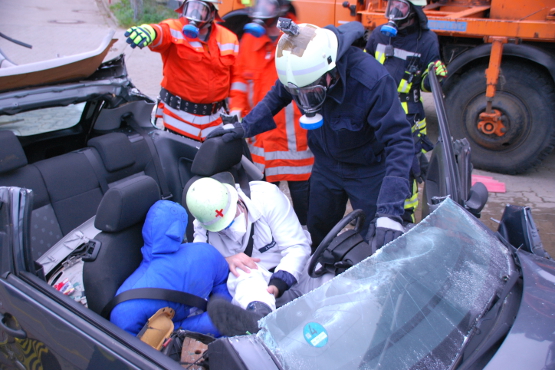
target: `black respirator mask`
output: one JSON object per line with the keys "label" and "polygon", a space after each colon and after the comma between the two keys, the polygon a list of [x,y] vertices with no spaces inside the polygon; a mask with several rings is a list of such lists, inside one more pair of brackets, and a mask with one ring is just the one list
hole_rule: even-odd
{"label": "black respirator mask", "polygon": [[286,13],[277,0],[257,0],[249,15],[252,21],[244,26],[244,32],[252,35],[258,38],[266,34],[266,28],[274,25],[277,21],[278,17]]}
{"label": "black respirator mask", "polygon": [[404,0],[389,0],[386,10],[385,15],[388,20],[387,24],[382,26],[381,33],[389,37],[395,37],[397,34],[400,27],[410,19],[412,13],[411,9],[411,5],[408,1]]}

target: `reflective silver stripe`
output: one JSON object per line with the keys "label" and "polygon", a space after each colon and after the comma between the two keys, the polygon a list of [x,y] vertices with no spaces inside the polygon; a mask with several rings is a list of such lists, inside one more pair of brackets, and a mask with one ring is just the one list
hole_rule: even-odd
{"label": "reflective silver stripe", "polygon": [[252,108],[256,105],[254,101],[254,81],[252,80],[248,80],[248,88],[247,86],[248,94],[247,98],[248,100],[249,106]]}
{"label": "reflective silver stripe", "polygon": [[189,41],[189,43],[192,47],[196,49],[200,49],[202,50],[203,48],[202,43],[201,43],[197,41]]}
{"label": "reflective silver stripe", "polygon": [[214,114],[213,115],[199,116],[183,111],[174,109],[165,104],[164,110],[166,109],[186,122],[190,122],[199,125],[204,125],[209,124],[215,121],[219,118],[223,108]]}
{"label": "reflective silver stripe", "polygon": [[223,125],[216,125],[218,126],[213,126],[205,128],[201,130],[201,136],[202,138],[206,138],[211,132],[218,128],[222,126]]}
{"label": "reflective silver stripe", "polygon": [[247,87],[246,83],[240,82],[232,82],[230,90],[232,90],[239,91],[245,93],[247,92]]}
{"label": "reflective silver stripe", "polygon": [[152,45],[152,47],[156,47],[160,45],[163,39],[163,31],[162,27],[156,24],[153,26],[156,28],[157,36],[159,36],[159,41],[155,44]]}
{"label": "reflective silver stripe", "polygon": [[297,150],[297,142],[295,133],[294,110],[293,102],[291,102],[285,109],[286,134],[287,135],[288,147],[289,151],[296,152]]}
{"label": "reflective silver stripe", "polygon": [[288,166],[283,166],[267,168],[265,170],[266,176],[287,175],[285,174],[299,175],[311,173],[312,169],[312,165],[307,166],[294,166],[296,167]]}
{"label": "reflective silver stripe", "polygon": [[218,46],[221,52],[225,51],[232,50],[236,53],[238,53],[239,49],[239,45],[234,43],[232,43],[220,44],[218,41]]}
{"label": "reflective silver stripe", "polygon": [[[421,55],[420,53],[410,52],[412,51],[407,51],[402,49],[394,48],[394,57],[405,60],[410,56],[415,56],[420,57]],[[376,51],[381,53],[385,53],[386,44],[378,44],[376,50]]]}
{"label": "reflective silver stripe", "polygon": [[[301,69],[292,71],[292,74],[296,76],[304,75],[305,74],[309,74],[315,71],[321,70],[327,68],[327,65],[323,59],[322,62],[309,68]],[[276,69],[278,75],[286,75],[286,71],[278,69]]]}
{"label": "reflective silver stripe", "polygon": [[402,78],[399,84],[398,88],[398,92],[403,93],[407,93],[409,92],[412,85],[412,83],[408,83],[406,79]]}
{"label": "reflective silver stripe", "polygon": [[293,152],[287,151],[279,151],[265,152],[264,155],[265,159],[269,161],[272,160],[294,160],[309,159],[314,157],[310,149],[303,151],[297,151]]}
{"label": "reflective silver stripe", "polygon": [[186,39],[181,31],[170,28],[171,35],[173,38],[182,39],[180,40]]}
{"label": "reflective silver stripe", "polygon": [[264,149],[260,147],[255,146],[251,144],[252,145],[249,145],[252,154],[257,155],[263,157],[265,157]]}
{"label": "reflective silver stripe", "polygon": [[163,118],[164,123],[166,126],[166,124],[179,130],[187,133],[194,137],[198,137],[200,133],[200,129],[197,128],[168,115],[165,114]]}

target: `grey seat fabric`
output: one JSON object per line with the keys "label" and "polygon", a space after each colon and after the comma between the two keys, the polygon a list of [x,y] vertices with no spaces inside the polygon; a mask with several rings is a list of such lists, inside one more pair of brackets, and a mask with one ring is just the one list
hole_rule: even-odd
{"label": "grey seat fabric", "polygon": [[[0,186],[15,186],[33,190],[34,200],[31,225],[31,251],[33,259],[36,260],[65,235],[95,215],[104,193],[108,189],[103,189],[102,182],[108,184],[108,188],[113,187],[134,177],[147,174],[159,183],[153,163],[152,156],[143,137],[136,133],[111,133],[94,138],[89,141],[90,147],[74,152],[68,153],[29,164],[19,139],[10,130],[2,130],[0,134]],[[84,152],[89,151],[97,160],[92,163]]]}
{"label": "grey seat fabric", "polygon": [[43,254],[63,236],[57,217],[51,204],[46,185],[40,172],[36,166],[28,163],[24,152],[19,140],[12,131],[0,131],[0,186],[15,186],[33,190],[33,207],[31,217],[31,226],[30,231],[31,241],[30,245],[33,259],[35,260]]}
{"label": "grey seat fabric", "polygon": [[141,249],[143,245],[142,228],[147,212],[154,203],[160,199],[160,190],[155,180],[148,176],[141,175],[113,187],[106,192],[98,208],[95,221],[95,227],[102,231],[94,238],[101,243],[97,258],[93,261],[84,262],[83,281],[87,297],[88,307],[95,312],[100,314],[105,305],[114,297],[117,290],[125,280],[139,265],[142,259]]}

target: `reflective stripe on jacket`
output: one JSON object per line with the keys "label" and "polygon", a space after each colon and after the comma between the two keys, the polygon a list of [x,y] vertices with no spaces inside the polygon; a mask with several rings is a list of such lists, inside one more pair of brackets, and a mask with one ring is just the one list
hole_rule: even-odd
{"label": "reflective stripe on jacket", "polygon": [[[150,49],[161,54],[163,62],[163,78],[161,86],[186,101],[203,104],[213,103],[226,99],[229,95],[232,74],[239,47],[236,35],[227,29],[214,23],[208,41],[204,42],[198,39],[187,39],[182,32],[183,26],[189,22],[184,18],[166,20],[160,23],[152,25],[156,31],[157,36],[151,45]],[[221,124],[220,114],[223,110],[211,115],[205,116],[189,113],[169,107],[163,103],[159,103],[159,114],[163,119],[165,128],[195,140],[202,141],[213,129]]]}
{"label": "reflective stripe on jacket", "polygon": [[228,97],[231,82],[231,78],[239,47],[236,35],[227,29],[214,23],[207,43],[197,39],[187,39],[182,32],[183,26],[189,22],[185,18],[166,20],[160,23],[152,25],[156,31],[157,36],[151,45],[150,50],[161,53],[163,64],[163,79],[160,85],[173,94],[179,96],[186,101],[204,104],[218,102]]}
{"label": "reflective stripe on jacket", "polygon": [[[414,84],[414,81],[423,81],[427,73],[427,67],[429,63],[440,59],[438,38],[434,32],[429,30],[421,30],[418,25],[414,24],[404,29],[400,30],[398,36],[391,38],[381,33],[382,26],[377,27],[372,33],[365,47],[365,51],[376,58],[387,69],[398,85],[398,93],[407,93],[412,89],[422,90],[422,84]],[[421,101],[417,102],[411,101],[401,101],[406,114],[417,114],[417,122],[425,118],[425,112]],[[411,57],[417,57],[419,60],[415,68],[419,73],[419,77],[408,83],[405,78],[408,64]],[[393,46],[393,56],[386,58],[385,53],[387,45]]]}
{"label": "reflective stripe on jacket", "polygon": [[[249,145],[253,160],[259,169],[265,173],[267,182],[285,181],[303,181],[309,179],[314,161],[313,155],[307,145],[307,132],[300,127],[299,120],[301,113],[295,103],[291,103],[274,116],[277,128],[249,139]],[[277,80],[277,74],[274,61],[277,42],[272,42],[267,35],[258,38],[246,33],[241,40],[239,56],[235,67],[230,94],[230,111],[241,111],[242,116],[246,115],[257,103],[261,101]]]}

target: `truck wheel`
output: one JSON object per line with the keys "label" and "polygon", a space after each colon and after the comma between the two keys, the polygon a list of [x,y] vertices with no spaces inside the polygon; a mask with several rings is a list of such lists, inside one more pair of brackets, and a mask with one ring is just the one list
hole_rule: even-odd
{"label": "truck wheel", "polygon": [[539,164],[551,151],[555,145],[555,111],[552,106],[555,99],[555,89],[551,77],[537,69],[523,63],[509,61],[502,64],[497,88],[492,107],[501,113],[502,132],[493,133],[479,126],[479,114],[486,111],[486,91],[485,65],[477,66],[446,82],[445,89],[446,98],[445,103],[451,133],[455,139],[466,137],[469,141],[472,149],[471,156],[473,165],[477,168],[500,173],[515,174],[523,172]]}

